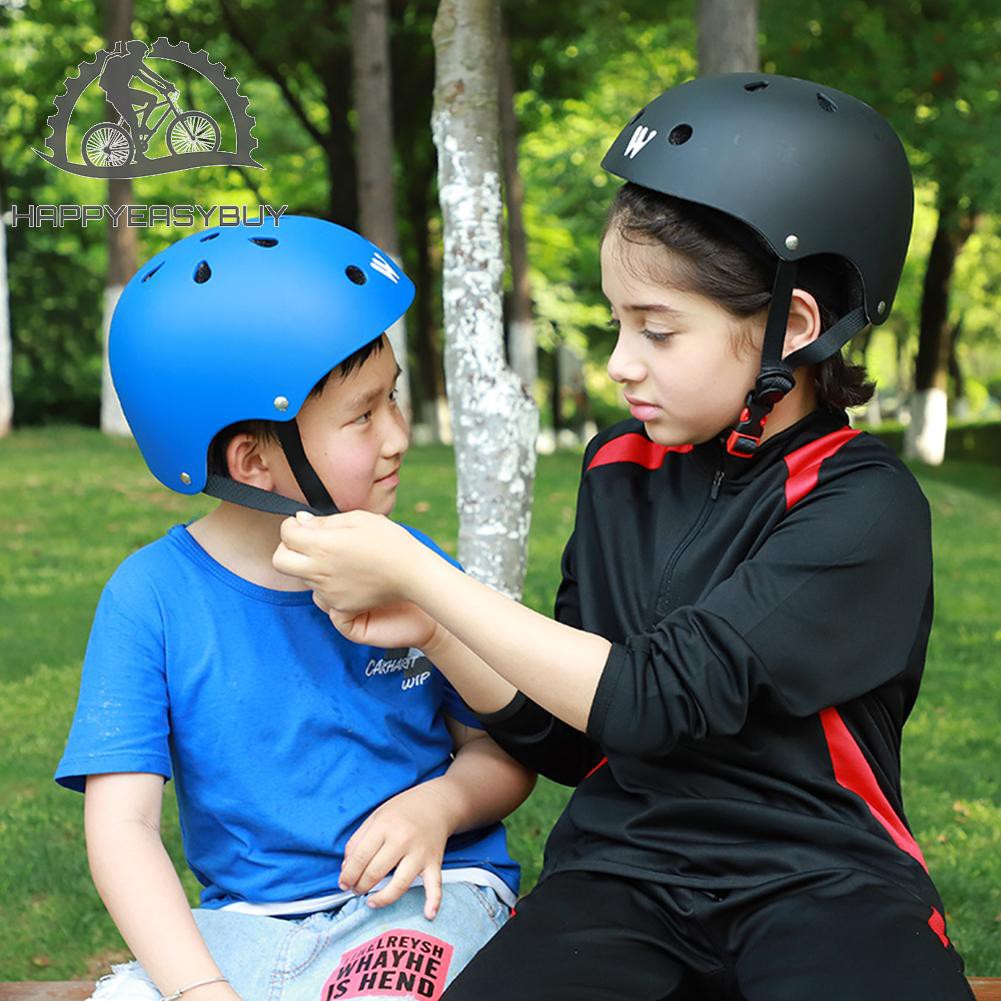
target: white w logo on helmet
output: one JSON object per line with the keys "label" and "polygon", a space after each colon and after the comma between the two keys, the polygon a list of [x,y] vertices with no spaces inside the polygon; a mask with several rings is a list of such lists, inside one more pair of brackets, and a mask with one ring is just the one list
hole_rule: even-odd
{"label": "white w logo on helmet", "polygon": [[644,126],[637,126],[630,138],[625,151],[624,155],[632,159],[657,135],[657,130],[651,130]]}
{"label": "white w logo on helmet", "polygon": [[399,276],[390,263],[379,253],[374,253],[370,263],[370,267],[389,279],[395,284],[399,282]]}

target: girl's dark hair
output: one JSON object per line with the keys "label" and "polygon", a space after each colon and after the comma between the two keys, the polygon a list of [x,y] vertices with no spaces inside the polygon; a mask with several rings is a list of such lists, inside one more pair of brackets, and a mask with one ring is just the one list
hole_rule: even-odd
{"label": "girl's dark hair", "polygon": [[[619,189],[608,216],[605,233],[614,227],[626,238],[635,242],[660,244],[675,255],[669,281],[680,290],[707,297],[738,318],[746,319],[763,311],[770,304],[776,257],[749,226],[715,209],[656,192],[630,182]],[[861,302],[861,287],[853,265],[835,255],[817,255],[800,261],[795,285],[811,293],[817,299],[823,331]],[[818,402],[831,410],[866,404],[876,391],[864,367],[847,361],[840,352],[816,365],[815,385]],[[663,280],[664,275],[654,275],[653,280]]]}
{"label": "girl's dark hair", "polygon": [[[226,454],[228,446],[234,437],[240,434],[250,434],[260,443],[278,443],[278,437],[275,429],[276,421],[258,419],[241,421],[228,426],[217,433],[210,444],[207,455],[207,467],[209,475],[230,476]],[[361,367],[371,355],[381,351],[384,343],[384,334],[380,335],[359,349],[333,369],[326,373],[310,390],[307,400],[321,395],[331,376],[335,374],[342,380]]]}

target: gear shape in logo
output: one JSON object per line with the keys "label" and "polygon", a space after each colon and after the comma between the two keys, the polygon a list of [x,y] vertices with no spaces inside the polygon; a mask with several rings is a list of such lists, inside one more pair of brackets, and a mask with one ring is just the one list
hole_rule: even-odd
{"label": "gear shape in logo", "polygon": [[58,168],[77,175],[98,178],[131,178],[155,175],[206,166],[242,166],[264,168],[252,157],[259,141],[251,133],[257,121],[249,112],[249,98],[239,93],[239,81],[226,75],[226,68],[221,61],[213,63],[204,49],[194,52],[185,40],[174,44],[162,35],[150,46],[146,57],[173,61],[198,73],[210,82],[225,102],[233,123],[236,137],[236,151],[209,150],[176,152],[172,148],[172,154],[135,163],[130,162],[101,166],[71,161],[67,154],[67,131],[75,106],[88,87],[100,76],[110,52],[106,48],[97,52],[92,60],[79,63],[79,74],[66,80],[64,93],[54,99],[55,113],[46,119],[52,133],[44,141],[51,152],[33,150],[40,157]]}

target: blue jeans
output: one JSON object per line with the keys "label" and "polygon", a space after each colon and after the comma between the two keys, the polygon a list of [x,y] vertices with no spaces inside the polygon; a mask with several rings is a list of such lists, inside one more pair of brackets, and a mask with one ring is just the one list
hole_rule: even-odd
{"label": "blue jeans", "polygon": [[[358,997],[370,1001],[437,1001],[449,983],[508,919],[509,911],[492,889],[461,882],[444,884],[441,906],[433,922],[423,917],[424,889],[414,886],[395,903],[379,910],[367,907],[364,897],[353,898],[338,909],[293,920],[199,908],[192,913],[211,954],[243,1001],[346,1001]],[[138,963],[115,967],[113,975],[103,980],[94,995],[95,1001],[156,1001],[160,996]]]}

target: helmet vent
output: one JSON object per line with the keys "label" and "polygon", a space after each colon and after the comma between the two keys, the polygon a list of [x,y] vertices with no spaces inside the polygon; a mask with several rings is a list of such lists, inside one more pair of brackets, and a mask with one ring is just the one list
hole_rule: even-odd
{"label": "helmet vent", "polygon": [[366,283],[367,277],[363,271],[358,267],[354,265],[349,265],[345,270],[346,275],[350,281],[357,285],[362,285]]}
{"label": "helmet vent", "polygon": [[258,238],[250,238],[250,242],[258,246],[269,248],[277,245],[279,240],[272,238]]}
{"label": "helmet vent", "polygon": [[144,283],[154,276],[155,274],[163,265],[162,262],[145,274],[141,281]]}
{"label": "helmet vent", "polygon": [[829,97],[822,92],[818,92],[816,96],[820,108],[829,113],[833,113],[838,111],[838,107],[834,100]]}
{"label": "helmet vent", "polygon": [[212,274],[211,270],[207,262],[203,260],[198,265],[193,276],[194,281],[200,284],[208,281]]}
{"label": "helmet vent", "polygon": [[744,89],[749,92],[754,92],[768,88],[768,82],[764,80],[759,80],[757,81],[753,81],[744,85]]}
{"label": "helmet vent", "polygon": [[678,146],[687,142],[693,136],[693,129],[691,125],[687,124],[679,124],[672,129],[668,136],[668,142],[672,145]]}
{"label": "helmet vent", "polygon": [[218,232],[213,232],[202,237],[199,242],[207,242],[213,240],[221,234]]}

